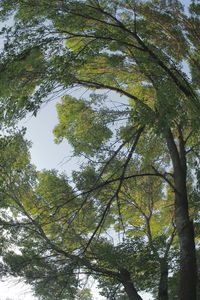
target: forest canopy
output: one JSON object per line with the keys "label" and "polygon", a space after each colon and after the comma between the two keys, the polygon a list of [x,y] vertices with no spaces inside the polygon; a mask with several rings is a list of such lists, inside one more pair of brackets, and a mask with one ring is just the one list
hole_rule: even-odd
{"label": "forest canopy", "polygon": [[[199,230],[199,201],[200,171],[199,167],[200,129],[199,73],[200,67],[199,45],[200,39],[200,4],[192,0],[187,8],[179,1],[64,0],[41,1],[23,0],[0,0],[0,19],[3,24],[0,32],[3,43],[0,62],[0,113],[2,134],[0,140],[0,164],[1,168],[0,183],[1,206],[0,222],[2,230],[2,275],[21,277],[32,286],[39,299],[73,299],[92,300],[90,289],[84,287],[84,280],[94,278],[102,295],[110,300],[141,300],[140,292],[151,292],[155,300],[197,300],[199,296],[198,284]],[[43,104],[55,99],[60,99],[57,105],[58,121],[54,128],[55,142],[60,143],[66,139],[73,148],[73,156],[85,158],[78,171],[74,171],[70,179],[67,172],[61,174],[56,170],[37,170],[30,160],[30,144],[24,137],[24,130],[16,129],[20,120],[31,114],[36,117]],[[76,87],[87,91],[87,96],[76,97],[73,93]]]}

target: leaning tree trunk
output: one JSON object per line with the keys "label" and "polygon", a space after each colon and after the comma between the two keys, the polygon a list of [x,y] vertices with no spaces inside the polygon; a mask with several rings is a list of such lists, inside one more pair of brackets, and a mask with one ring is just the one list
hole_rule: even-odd
{"label": "leaning tree trunk", "polygon": [[160,278],[159,283],[158,296],[158,300],[168,300],[168,262],[166,258],[162,258],[160,262]]}
{"label": "leaning tree trunk", "polygon": [[127,293],[129,300],[142,300],[141,296],[138,294],[135,288],[131,279],[130,273],[125,269],[121,269],[120,271],[120,275],[119,280],[123,285],[126,293]]}
{"label": "leaning tree trunk", "polygon": [[187,169],[186,161],[185,144],[183,137],[179,134],[179,151],[176,145],[172,132],[169,129],[167,136],[167,143],[173,166],[174,174],[175,200],[175,217],[176,227],[179,239],[180,247],[180,300],[196,300],[197,298],[196,294],[197,286],[197,270],[196,257],[194,236],[194,232],[193,223],[189,217],[188,202],[186,181]]}

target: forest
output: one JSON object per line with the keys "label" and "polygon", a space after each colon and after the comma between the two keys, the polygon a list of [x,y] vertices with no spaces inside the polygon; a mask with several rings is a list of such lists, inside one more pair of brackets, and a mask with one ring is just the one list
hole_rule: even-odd
{"label": "forest", "polygon": [[[149,292],[156,300],[200,300],[199,280],[200,200],[200,42],[200,3],[195,0],[186,5],[185,1],[167,0],[0,0],[0,121],[0,202],[1,252],[0,273],[3,278],[11,276],[21,279],[31,286],[38,300],[96,300],[85,282],[95,280],[100,294],[109,300],[142,300],[141,292]],[[65,173],[55,169],[38,171],[31,161],[30,149],[32,143],[25,138],[26,128],[19,126],[21,120],[29,116],[37,119],[38,112],[50,101],[56,101],[58,121],[54,128],[55,144],[66,140],[72,146],[74,157],[81,158],[79,168],[69,176],[67,164]],[[73,91],[80,88],[84,91],[80,97],[76,97]]]}

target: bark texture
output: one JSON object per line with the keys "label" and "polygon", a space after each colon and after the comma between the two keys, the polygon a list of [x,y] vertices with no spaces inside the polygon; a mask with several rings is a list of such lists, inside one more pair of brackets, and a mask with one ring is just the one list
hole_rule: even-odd
{"label": "bark texture", "polygon": [[197,288],[197,271],[196,256],[195,247],[194,232],[193,223],[189,216],[188,204],[187,187],[186,183],[187,171],[186,156],[184,144],[184,141],[181,135],[179,135],[179,141],[178,148],[172,133],[169,129],[167,136],[167,143],[173,166],[174,174],[175,200],[175,217],[176,227],[179,239],[180,247],[180,300],[196,300],[197,298],[196,292]]}
{"label": "bark texture", "polygon": [[121,269],[120,272],[120,281],[123,285],[126,292],[129,298],[129,300],[142,300],[141,296],[138,294],[132,282],[130,274],[126,269]]}
{"label": "bark texture", "polygon": [[165,258],[161,260],[160,265],[160,274],[159,287],[158,296],[158,300],[168,300],[168,264],[166,259]]}

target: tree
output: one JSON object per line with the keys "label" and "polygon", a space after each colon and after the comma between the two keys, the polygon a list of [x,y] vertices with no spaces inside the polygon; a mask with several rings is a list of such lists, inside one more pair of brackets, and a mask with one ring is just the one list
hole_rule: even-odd
{"label": "tree", "polygon": [[[158,271],[155,267],[157,258],[150,251],[149,245],[145,245],[143,238],[131,238],[116,246],[104,239],[90,241],[90,248],[85,248],[90,236],[97,224],[94,206],[96,204],[94,200],[87,198],[87,205],[81,208],[83,199],[75,193],[69,185],[66,175],[60,175],[55,171],[48,171],[36,172],[35,168],[29,163],[28,145],[21,135],[17,134],[2,139],[1,158],[2,168],[1,183],[1,226],[4,239],[4,250],[2,254],[4,258],[4,273],[24,278],[26,282],[33,285],[36,294],[45,299],[53,299],[57,298],[64,299],[73,299],[78,291],[78,277],[80,273],[93,276],[99,281],[103,293],[108,299],[120,297],[127,299],[122,288],[123,285],[129,299],[141,299],[136,290],[150,289],[151,284],[151,278],[156,278]],[[13,244],[19,249],[17,255],[9,246]],[[111,219],[104,227],[106,229],[114,221]],[[117,215],[115,207],[112,212]],[[82,176],[76,176],[79,181]],[[144,272],[146,279],[142,280]],[[84,176],[88,181],[90,177]],[[9,207],[9,215],[7,212]]]}
{"label": "tree", "polygon": [[[163,276],[163,263],[168,264],[169,251],[173,236],[167,242],[167,237],[170,233],[169,225],[163,213],[163,219],[157,222],[157,218],[167,204],[164,200],[162,209],[160,201],[162,185],[160,179],[150,180],[130,181],[124,188],[123,193],[120,197],[124,203],[121,211],[125,228],[124,235],[131,236],[116,246],[109,242],[105,237],[99,240],[94,238],[87,250],[86,245],[90,239],[90,235],[98,224],[98,216],[95,206],[104,206],[105,198],[105,193],[112,193],[115,188],[110,187],[100,193],[87,196],[87,205],[82,207],[83,199],[69,185],[67,177],[63,174],[59,175],[55,170],[37,172],[24,157],[29,157],[26,143],[19,134],[9,138],[10,143],[4,143],[1,153],[2,161],[8,162],[4,167],[2,163],[2,181],[7,183],[1,191],[1,197],[13,213],[2,213],[5,208],[3,206],[1,213],[1,225],[5,232],[4,236],[8,238],[7,244],[15,244],[21,252],[16,254],[10,248],[4,250],[5,273],[21,277],[34,287],[36,294],[45,299],[67,299],[74,298],[77,292],[79,273],[94,276],[98,281],[103,294],[109,299],[127,298],[122,287],[124,287],[129,299],[141,299],[136,290],[158,290],[159,273],[162,284],[159,288],[159,299],[165,299],[161,292],[167,292],[166,288],[167,280],[166,268]],[[74,179],[79,191],[91,183],[92,173],[94,178],[94,169],[90,167],[78,174],[74,174]],[[112,217],[104,226],[105,231],[113,222],[116,230],[120,230],[121,223],[117,220],[118,210],[114,204],[111,211]],[[131,210],[131,204],[135,209],[130,213],[126,213]],[[141,194],[141,183],[145,188]],[[153,192],[148,191],[150,186]],[[149,239],[148,243],[144,240]],[[144,218],[145,222],[140,219]],[[85,182],[81,179],[85,178]]]}
{"label": "tree", "polygon": [[[148,245],[155,258],[154,267],[157,271],[158,278],[155,283],[155,278],[153,284],[156,284],[155,288],[158,292],[157,299],[168,299],[168,275],[170,271],[173,272],[174,267],[170,266],[171,261],[175,259],[175,249],[172,250],[173,241],[175,236],[174,219],[174,215],[172,209],[172,201],[169,194],[167,200],[162,193],[162,183],[159,178],[143,178],[140,180],[135,181],[132,183],[126,184],[126,189],[124,192],[123,201],[121,205],[123,206],[122,213],[124,224],[126,224],[128,230],[127,235],[144,235],[148,241]],[[147,290],[152,285],[148,279],[147,284]]]}
{"label": "tree", "polygon": [[[180,300],[196,300],[197,271],[193,223],[190,217],[189,206],[190,189],[187,184],[189,176],[189,167],[195,171],[194,161],[198,162],[199,140],[199,98],[197,90],[199,86],[198,76],[199,68],[198,46],[199,4],[191,3],[190,9],[191,15],[185,14],[180,3],[163,7],[159,1],[132,2],[116,1],[52,1],[50,5],[46,0],[34,4],[30,1],[0,1],[1,9],[2,20],[15,11],[15,23],[11,29],[3,28],[2,33],[6,33],[4,50],[1,62],[1,104],[5,111],[5,122],[23,117],[29,110],[35,114],[44,99],[53,96],[55,91],[66,93],[67,89],[78,85],[95,90],[107,90],[116,92],[128,98],[126,109],[94,109],[95,100],[87,105],[84,99],[76,100],[66,96],[69,106],[69,116],[75,107],[74,118],[68,120],[73,132],[67,132],[66,136],[75,148],[76,154],[85,153],[91,157],[103,158],[103,162],[98,169],[98,175],[90,188],[91,192],[116,182],[115,190],[106,201],[97,225],[87,245],[88,246],[104,222],[114,200],[118,201],[124,181],[143,176],[158,176],[168,183],[174,194],[175,221],[180,243]],[[164,148],[160,156],[161,168],[152,161],[150,153],[152,139],[156,143],[163,142]],[[85,119],[86,135],[89,147],[84,146],[81,129],[76,123]],[[94,125],[103,134],[95,144],[89,124]],[[129,165],[132,159],[137,154],[140,168],[133,174]],[[106,177],[108,168],[115,162],[120,154],[124,157],[115,167],[110,177]],[[58,139],[65,137],[62,130],[62,120],[55,131]],[[119,125],[119,130],[111,136],[109,122]],[[181,70],[184,62],[191,70],[191,79]],[[142,155],[140,148],[144,143],[150,155]],[[128,123],[121,125],[121,118],[126,118]],[[169,155],[170,161],[161,163]],[[111,147],[107,141],[116,146]]]}
{"label": "tree", "polygon": [[[91,251],[84,253],[85,242],[87,241],[87,235],[94,230],[96,222],[94,212],[95,211],[91,201],[81,208],[83,199],[75,193],[69,185],[65,175],[58,175],[56,171],[50,171],[36,172],[35,168],[29,162],[29,155],[27,149],[27,142],[23,140],[22,136],[18,134],[5,139],[8,143],[2,139],[1,160],[2,171],[1,180],[1,198],[3,201],[1,204],[1,220],[0,220],[4,242],[8,247],[4,247],[4,251],[2,254],[4,258],[4,273],[10,275],[23,277],[27,283],[34,285],[35,294],[41,297],[41,299],[74,299],[74,297],[79,295],[78,288],[78,276],[82,273],[88,275],[97,274],[111,277],[116,279],[130,289],[133,295],[134,299],[141,299],[135,290],[132,282],[127,283],[127,279],[122,276],[118,267],[113,271],[111,268],[93,263],[94,257]],[[20,253],[16,253],[10,248],[13,243]],[[130,274],[128,280],[130,281]]]}

